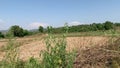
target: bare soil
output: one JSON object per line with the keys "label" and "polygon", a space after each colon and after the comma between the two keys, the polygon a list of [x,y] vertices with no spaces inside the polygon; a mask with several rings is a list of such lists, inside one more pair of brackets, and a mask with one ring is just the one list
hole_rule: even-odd
{"label": "bare soil", "polygon": [[[26,60],[31,57],[33,57],[38,58],[40,53],[40,51],[45,49],[45,44],[43,36],[44,37],[44,35],[42,36],[36,36],[30,37],[18,38],[15,40],[21,44],[21,46],[19,48],[20,59],[25,60]],[[107,42],[108,41],[108,37],[102,37],[94,36],[96,37],[91,36],[89,37],[67,37],[67,51],[70,51],[74,49],[79,50],[79,51],[82,50],[88,49],[95,46],[101,46]],[[2,39],[4,40],[0,40],[0,48],[3,46],[7,45],[7,39]],[[5,52],[0,52],[0,59],[2,59],[5,54]]]}

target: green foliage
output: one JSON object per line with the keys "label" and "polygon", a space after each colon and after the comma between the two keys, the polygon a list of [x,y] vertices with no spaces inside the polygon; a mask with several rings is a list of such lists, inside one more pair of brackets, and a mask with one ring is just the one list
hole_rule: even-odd
{"label": "green foliage", "polygon": [[17,25],[14,25],[13,27],[12,25],[9,31],[13,36],[18,37],[23,37],[24,35],[23,29]]}
{"label": "green foliage", "polygon": [[7,33],[6,34],[7,39],[9,37],[21,37],[25,36],[30,35],[33,33],[29,31],[22,28],[17,25],[13,25],[15,26],[11,26],[11,27]]}
{"label": "green foliage", "polygon": [[44,28],[41,26],[39,26],[39,32],[43,33],[44,32]]}
{"label": "green foliage", "polygon": [[[64,34],[62,38],[58,38],[53,35],[52,31],[52,27],[48,27],[48,33],[49,31],[48,36],[46,40],[46,50],[41,53],[43,54],[41,54],[43,58],[42,62],[43,68],[73,68],[73,63],[75,56],[75,52],[67,52],[66,49],[66,43],[65,36]],[[65,30],[68,30],[68,27],[65,27]],[[66,32],[67,34],[67,31]]]}
{"label": "green foliage", "polygon": [[115,23],[115,26],[120,26],[120,23]]}
{"label": "green foliage", "polygon": [[5,38],[13,38],[14,37],[12,33],[9,31],[5,34]]}
{"label": "green foliage", "polygon": [[23,34],[24,36],[31,35],[31,34],[32,33],[27,30],[23,30]]}
{"label": "green foliage", "polygon": [[53,27],[52,26],[48,26],[47,29],[48,34],[49,33],[53,33]]}
{"label": "green foliage", "polygon": [[39,58],[37,59],[33,57],[32,57],[28,60],[27,61],[23,61],[19,59],[19,51],[18,47],[14,47],[18,44],[15,43],[15,40],[11,39],[10,38],[9,42],[6,55],[2,61],[0,63],[0,68],[73,68],[73,62],[75,58],[75,54],[77,53],[73,52],[67,52],[66,49],[66,38],[65,40],[66,36],[66,33],[68,33],[67,29],[68,31],[67,23],[65,28],[64,26],[65,32],[65,34],[61,37],[63,38],[59,38],[55,37],[52,31],[53,31],[51,26],[49,27],[48,28],[48,37],[46,39],[46,50],[44,51],[42,51],[40,59],[41,57],[42,59],[41,61]]}
{"label": "green foliage", "polygon": [[96,31],[98,30],[98,26],[97,28],[96,23],[91,24],[92,27],[91,30]]}
{"label": "green foliage", "polygon": [[25,63],[24,68],[42,68],[40,61],[37,61],[39,60],[32,57]]}
{"label": "green foliage", "polygon": [[4,38],[4,33],[3,35],[1,31],[0,33],[0,38]]}
{"label": "green foliage", "polygon": [[[120,26],[119,25],[119,23],[115,23],[115,24],[109,21],[104,22],[106,23],[98,23],[88,24],[84,24],[80,25],[72,26],[69,27],[69,31],[70,33],[75,32],[87,32],[90,31],[88,32],[93,31],[103,31],[113,29],[113,26],[116,27]],[[60,27],[58,28],[53,28],[54,30],[53,34],[54,33],[64,33],[64,27]]]}
{"label": "green foliage", "polygon": [[104,30],[105,28],[104,29],[104,24],[98,23],[96,24],[97,30]]}
{"label": "green foliage", "polygon": [[[120,29],[120,23],[113,23],[109,21],[104,22],[106,23],[99,23],[87,24],[83,24],[74,26],[70,26],[68,27],[69,29],[69,33],[85,32],[98,31],[103,31],[103,32],[107,30],[111,30],[114,29],[114,30],[118,29],[116,30]],[[40,31],[31,31],[31,32],[27,30],[25,30],[22,28],[16,25],[13,26],[12,25],[9,31],[5,36],[6,37],[12,36],[19,37],[23,37],[24,36],[36,34],[40,32],[43,33],[44,32],[45,33],[49,32],[49,28],[52,28],[52,31],[52,32],[57,34],[58,33],[64,33],[65,32],[64,27],[53,28],[53,27],[49,26],[46,28],[45,29],[41,26],[40,25],[38,30]],[[1,34],[0,36],[1,38]],[[3,38],[3,35],[2,36]]]}
{"label": "green foliage", "polygon": [[104,24],[105,31],[106,30],[113,29],[113,23],[109,21],[106,21]]}

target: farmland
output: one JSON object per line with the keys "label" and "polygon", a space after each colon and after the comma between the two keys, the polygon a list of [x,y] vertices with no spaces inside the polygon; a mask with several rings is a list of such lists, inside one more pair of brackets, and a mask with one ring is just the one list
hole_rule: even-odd
{"label": "farmland", "polygon": [[[106,66],[106,64],[108,61],[107,59],[112,59],[112,57],[114,58],[119,57],[119,52],[117,55],[117,56],[113,54],[116,50],[111,50],[112,48],[117,48],[115,47],[113,45],[114,44],[117,46],[119,44],[115,44],[114,42],[115,41],[118,39],[118,41],[119,41],[118,37],[107,36],[103,35],[93,36],[94,35],[90,36],[91,35],[83,36],[79,36],[80,33],[72,33],[67,35],[69,36],[67,37],[66,38],[67,44],[66,48],[67,52],[72,52],[74,50],[78,51],[76,53],[76,57],[74,61],[74,67],[77,68],[85,68],[89,67],[88,68],[92,66],[96,68],[100,68]],[[32,57],[37,58],[35,59],[40,59],[40,55],[39,57],[41,51],[46,50],[46,46],[45,39],[47,36],[47,34],[35,34],[37,35],[28,36],[21,38],[14,38],[13,40],[15,44],[14,45],[15,47],[13,48],[17,48],[17,52],[19,55],[19,59],[23,61],[27,61],[28,60]],[[3,60],[6,55],[7,51],[9,51],[10,47],[9,43],[9,39],[0,39],[0,60]],[[112,47],[109,52],[109,49],[106,49],[107,45],[108,46],[111,45],[112,45],[112,46]],[[119,62],[114,64],[118,64],[113,66],[119,66]],[[59,34],[57,34],[56,35],[59,39]],[[113,42],[112,44],[110,43],[112,40]],[[120,43],[118,42],[116,42],[116,43]],[[117,49],[119,50],[118,47]],[[105,61],[106,63],[104,63]],[[83,67],[82,65],[83,63]],[[113,52],[111,52],[112,51],[113,51]],[[90,65],[91,64],[93,65]]]}
{"label": "farmland", "polygon": [[[32,37],[28,38],[17,38],[17,39],[16,43],[17,42],[21,45],[19,46],[20,48],[20,52],[22,56],[23,54],[23,58],[21,57],[23,59],[28,59],[26,58],[33,56],[31,55],[35,56],[39,55],[39,53],[41,49],[45,49],[45,45],[44,40],[41,36],[37,37],[34,37],[30,38]],[[68,46],[67,44],[67,50],[72,50],[73,48],[77,49],[75,48],[79,49],[83,49],[91,47],[96,45],[100,46],[98,45],[102,45],[109,39],[106,37],[101,37],[97,36],[93,37],[92,36],[88,37],[68,37],[67,40],[68,44],[67,42]],[[1,49],[5,47],[4,46],[8,45],[7,44],[7,40],[5,39],[6,40],[1,40],[1,45],[0,43]]]}
{"label": "farmland", "polygon": [[0,0],[0,68],[120,68],[120,0]]}

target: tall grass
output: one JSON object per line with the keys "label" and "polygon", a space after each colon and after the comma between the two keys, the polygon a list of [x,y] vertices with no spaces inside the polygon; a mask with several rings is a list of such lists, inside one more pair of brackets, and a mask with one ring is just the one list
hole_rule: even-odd
{"label": "tall grass", "polygon": [[[73,68],[73,63],[75,56],[75,52],[70,52],[70,53],[66,51],[66,41],[65,37],[66,39],[66,34],[63,35],[62,38],[58,38],[53,35],[51,31],[52,31],[52,27],[49,27],[49,31],[48,36],[46,40],[46,51],[43,51],[42,54],[43,58],[42,62],[43,68]],[[69,28],[66,26],[65,29],[66,30]],[[67,33],[67,31],[64,32]]]}
{"label": "tall grass", "polygon": [[0,63],[0,68],[18,68],[19,64],[18,66],[19,63],[17,62],[21,61],[19,59],[19,52],[18,54],[19,51],[17,47],[16,49],[16,45],[18,45],[14,43],[16,42],[11,39],[9,39],[7,47],[7,51],[5,48],[6,52],[6,54]]}

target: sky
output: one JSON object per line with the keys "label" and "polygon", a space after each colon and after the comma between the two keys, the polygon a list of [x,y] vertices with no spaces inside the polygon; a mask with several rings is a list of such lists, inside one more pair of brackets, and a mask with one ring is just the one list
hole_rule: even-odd
{"label": "sky", "polygon": [[41,26],[40,25],[44,27],[49,26],[57,27],[62,26],[67,22],[67,23],[71,25],[88,24],[96,22],[97,23],[102,23],[106,21],[119,22],[120,22],[120,0],[0,0],[0,30],[5,30],[10,28],[10,26],[14,25],[18,25],[23,28],[26,29],[35,29],[39,27],[37,26]]}

